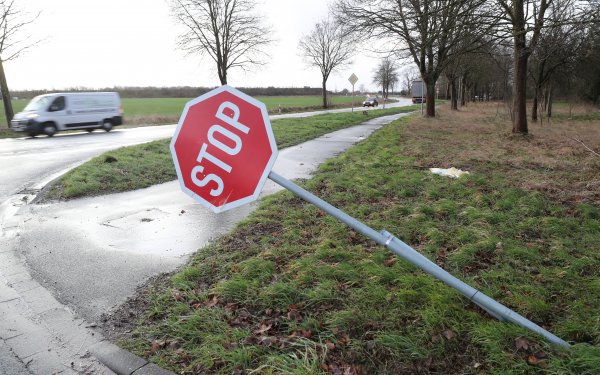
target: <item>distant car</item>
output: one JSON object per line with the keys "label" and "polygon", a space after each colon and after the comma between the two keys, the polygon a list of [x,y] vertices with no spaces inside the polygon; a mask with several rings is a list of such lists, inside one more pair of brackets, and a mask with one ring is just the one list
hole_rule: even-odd
{"label": "distant car", "polygon": [[369,107],[369,106],[373,107],[377,107],[378,105],[378,103],[377,98],[373,97],[368,97],[363,103],[363,107]]}

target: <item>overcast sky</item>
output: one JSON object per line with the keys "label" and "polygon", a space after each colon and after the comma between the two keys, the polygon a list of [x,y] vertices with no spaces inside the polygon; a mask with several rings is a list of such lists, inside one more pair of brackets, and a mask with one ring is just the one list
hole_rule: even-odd
{"label": "overcast sky", "polygon": [[[118,86],[219,86],[213,61],[185,55],[175,47],[180,30],[170,15],[166,0],[17,0],[22,8],[41,13],[35,24],[28,25],[28,33],[35,39],[45,40],[17,59],[4,63],[9,86],[12,90],[27,89],[46,89],[55,90],[76,87],[100,88]],[[262,0],[260,12],[265,15],[265,22],[273,27],[273,37],[278,40],[268,51],[272,58],[266,66],[250,72],[233,70],[228,73],[229,84],[238,87],[299,87],[303,86],[320,87],[321,77],[317,68],[307,66],[298,50],[298,40],[310,31],[316,22],[327,16],[329,0]],[[352,89],[347,78],[354,72],[359,78],[356,88],[361,84],[373,90],[372,73],[379,59],[370,52],[357,50],[353,64],[330,77],[327,85],[330,90]]]}

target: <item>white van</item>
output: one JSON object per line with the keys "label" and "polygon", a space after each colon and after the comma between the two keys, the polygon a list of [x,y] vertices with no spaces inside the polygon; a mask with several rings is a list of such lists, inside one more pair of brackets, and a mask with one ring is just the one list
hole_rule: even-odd
{"label": "white van", "polygon": [[84,129],[90,132],[96,129],[102,129],[108,132],[115,126],[123,124],[122,109],[119,95],[115,92],[82,92],[80,93],[56,93],[41,95],[33,98],[23,110],[15,115],[11,122],[11,128],[18,132],[25,132],[32,137],[43,133],[51,138],[57,131],[77,129]]}

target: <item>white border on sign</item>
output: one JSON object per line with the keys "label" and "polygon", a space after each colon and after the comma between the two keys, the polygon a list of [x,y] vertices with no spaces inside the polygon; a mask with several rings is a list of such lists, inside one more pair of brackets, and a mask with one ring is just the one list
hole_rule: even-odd
{"label": "white border on sign", "polygon": [[[259,196],[278,155],[278,151],[268,114],[265,104],[250,96],[228,85],[223,85],[186,103],[183,111],[170,144],[170,148],[176,171],[182,191],[215,213],[223,212],[257,200]],[[174,147],[185,118],[190,107],[216,95],[226,91],[252,104],[260,109],[271,149],[272,154],[258,182],[255,190],[252,195],[224,205],[219,207],[215,206],[186,187],[183,178],[176,152]]]}

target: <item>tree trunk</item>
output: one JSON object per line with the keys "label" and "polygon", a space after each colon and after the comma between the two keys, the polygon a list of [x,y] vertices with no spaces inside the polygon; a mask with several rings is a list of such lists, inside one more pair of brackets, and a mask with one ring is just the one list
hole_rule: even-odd
{"label": "tree trunk", "polygon": [[466,83],[464,77],[465,76],[461,77],[461,106],[463,106],[463,108],[466,104]]}
{"label": "tree trunk", "polygon": [[547,109],[548,95],[548,85],[545,85],[543,89],[542,88],[542,93],[540,99],[539,107],[540,113],[545,113]]}
{"label": "tree trunk", "polygon": [[427,87],[426,100],[426,117],[435,117],[435,80],[431,79],[425,82]]}
{"label": "tree trunk", "polygon": [[552,113],[553,95],[553,89],[551,85],[548,89],[546,105],[547,115],[548,119],[552,117]]}
{"label": "tree trunk", "polygon": [[526,28],[524,5],[523,0],[518,1],[513,1],[513,37],[514,41],[513,84],[513,124],[512,133],[528,134],[528,128],[526,110],[526,95],[527,73],[527,65],[529,54],[527,49]]}
{"label": "tree trunk", "polygon": [[458,91],[456,86],[457,80],[454,76],[453,78],[449,80],[451,89],[451,109],[454,110],[458,110]]}
{"label": "tree trunk", "polygon": [[7,127],[10,128],[11,126],[11,121],[14,116],[13,108],[12,106],[11,97],[8,86],[3,66],[3,62],[0,58],[0,89],[7,123]]}
{"label": "tree trunk", "polygon": [[323,108],[327,109],[328,107],[327,99],[326,82],[327,80],[324,78],[322,82],[322,90],[323,104]]}
{"label": "tree trunk", "polygon": [[15,115],[12,106],[12,102],[10,96],[10,92],[8,89],[8,84],[6,81],[6,76],[4,73],[4,62],[0,59],[0,90],[2,93],[2,103],[4,103],[4,113],[6,116],[6,125],[10,130],[10,121]]}
{"label": "tree trunk", "polygon": [[523,47],[516,47],[515,52],[513,94],[513,111],[514,115],[512,132],[515,133],[528,134],[528,126],[526,112],[526,93],[527,71],[527,66],[528,56],[526,55]]}
{"label": "tree trunk", "polygon": [[538,101],[539,91],[537,87],[536,88],[534,94],[532,106],[532,113],[531,118],[533,122],[537,122],[538,118]]}
{"label": "tree trunk", "polygon": [[227,71],[225,67],[223,66],[218,62],[217,63],[218,72],[217,70],[218,75],[221,85],[226,85],[227,83]]}

